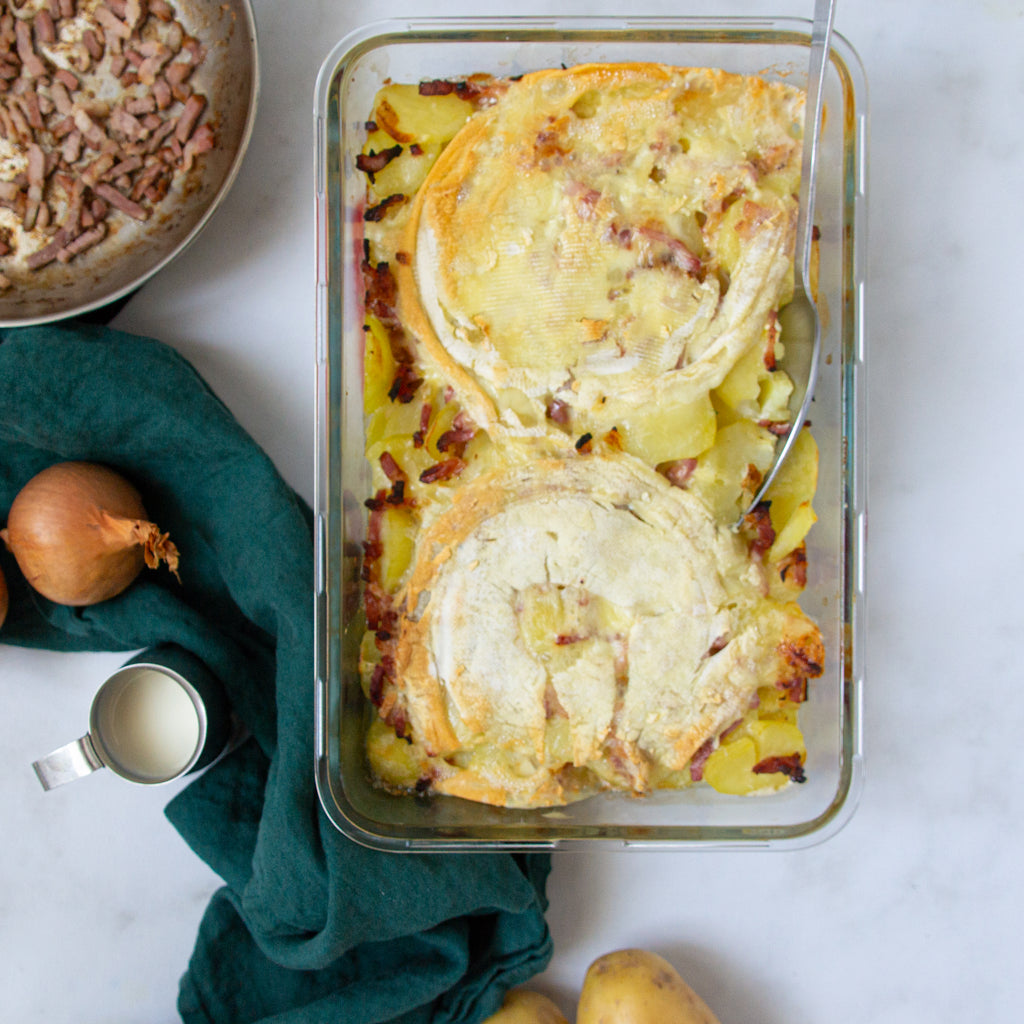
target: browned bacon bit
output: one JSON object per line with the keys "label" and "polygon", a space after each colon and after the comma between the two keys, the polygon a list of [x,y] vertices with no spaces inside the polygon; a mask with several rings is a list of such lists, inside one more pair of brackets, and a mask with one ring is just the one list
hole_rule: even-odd
{"label": "browned bacon bit", "polygon": [[394,731],[398,739],[403,739],[408,743],[412,743],[410,724],[408,720],[405,708],[401,705],[397,703],[397,699],[392,694],[393,706],[388,708],[385,719]]}
{"label": "browned bacon bit", "polygon": [[418,87],[419,94],[425,96],[435,96],[448,95],[456,91],[458,87],[457,83],[451,81],[439,79],[421,82]]}
{"label": "browned bacon bit", "polygon": [[383,699],[386,677],[385,671],[382,664],[378,664],[374,667],[369,686],[369,699],[375,706],[379,707]]}
{"label": "browned bacon bit", "polygon": [[806,701],[808,690],[808,683],[806,677],[798,677],[782,681],[776,682],[776,688],[783,692],[788,700],[793,703],[802,703]]}
{"label": "browned bacon bit", "polygon": [[563,426],[568,425],[570,418],[570,406],[562,400],[554,397],[548,404],[546,408],[546,414],[548,419]]}
{"label": "browned bacon bit", "polygon": [[647,224],[639,228],[640,236],[662,248],[657,252],[649,255],[652,266],[674,266],[689,275],[702,276],[704,269],[702,261],[682,241],[656,225]]}
{"label": "browned bacon bit", "polygon": [[44,9],[39,11],[34,15],[33,22],[37,42],[50,44],[56,42],[56,33],[53,18],[47,10]]}
{"label": "browned bacon bit", "polygon": [[81,86],[75,74],[69,70],[64,68],[59,68],[55,73],[54,78],[65,86],[70,92],[74,92]]}
{"label": "browned bacon bit", "polygon": [[403,250],[400,250],[395,252],[395,261],[404,266],[410,265],[412,259],[410,253]]}
{"label": "browned bacon bit", "polygon": [[720,742],[724,740],[733,733],[737,731],[743,724],[743,719],[741,718],[735,721],[725,728],[719,735],[719,740]]}
{"label": "browned bacon bit", "polygon": [[147,220],[149,216],[149,211],[123,194],[111,185],[101,182],[96,185],[94,190],[97,195],[106,200],[114,207],[136,220],[143,221]]}
{"label": "browned bacon bit", "polygon": [[802,783],[806,781],[801,755],[796,753],[789,755],[769,757],[754,765],[752,771],[757,774],[766,774],[781,773],[787,775],[794,783]]}
{"label": "browned bacon bit", "polygon": [[62,263],[67,263],[75,256],[85,251],[101,241],[106,235],[107,230],[105,223],[100,223],[83,232],[60,249],[57,253],[57,260]]}
{"label": "browned bacon bit", "polygon": [[94,16],[105,34],[112,35],[122,40],[130,39],[132,32],[132,28],[118,17],[108,6],[97,6]]}
{"label": "browned bacon bit", "polygon": [[602,241],[614,242],[627,250],[631,248],[634,236],[634,231],[630,228],[620,228],[613,221],[605,231],[602,237]]}
{"label": "browned bacon bit", "polygon": [[97,33],[92,29],[88,29],[83,33],[82,42],[88,54],[94,61],[98,61],[102,59],[104,51],[103,45]]}
{"label": "browned bacon bit", "polygon": [[576,451],[585,454],[590,452],[592,448],[593,436],[591,433],[587,432],[580,436],[575,443],[575,447]]}
{"label": "browned bacon bit", "polygon": [[749,463],[741,483],[742,488],[749,493],[752,494],[758,489],[763,480],[763,476],[759,468],[754,463]]}
{"label": "browned bacon bit", "polygon": [[695,751],[690,760],[689,765],[690,776],[693,782],[700,782],[703,777],[703,773],[706,762],[715,748],[716,742],[713,737],[707,740]]}
{"label": "browned bacon bit", "polygon": [[187,142],[206,107],[206,98],[193,92],[185,102],[182,112],[178,119],[175,129],[175,138],[183,145]]}
{"label": "browned bacon bit", "polygon": [[454,457],[441,461],[426,469],[421,473],[419,478],[421,482],[427,484],[450,479],[461,474],[467,464],[460,458]]}
{"label": "browned bacon bit", "polygon": [[708,650],[707,656],[713,656],[725,649],[729,642],[727,636],[719,636],[713,641]]}
{"label": "browned bacon bit", "polygon": [[663,471],[665,476],[672,485],[682,489],[686,488],[697,467],[697,460],[693,458],[687,458],[673,461],[667,464]]}
{"label": "browned bacon bit", "polygon": [[413,444],[415,448],[422,448],[425,443],[425,437],[428,430],[433,411],[431,403],[424,402],[421,408],[420,414],[419,429],[413,433]]}
{"label": "browned bacon bit", "polygon": [[766,330],[767,335],[763,360],[766,369],[770,371],[775,370],[777,365],[776,350],[779,334],[778,314],[777,310],[771,310],[768,316]]}
{"label": "browned bacon bit", "polygon": [[806,545],[802,544],[796,548],[779,563],[779,572],[782,582],[796,588],[803,589],[807,583],[807,562]]}
{"label": "browned bacon bit", "polygon": [[581,642],[587,638],[577,634],[558,634],[555,639],[555,644],[558,646],[566,646]]}
{"label": "browned bacon bit", "polygon": [[67,242],[67,232],[60,228],[49,244],[38,250],[27,257],[26,262],[28,268],[34,270],[47,265],[57,259],[58,254]]}
{"label": "browned bacon bit", "polygon": [[24,70],[30,78],[45,78],[47,73],[46,67],[35,51],[32,36],[32,30],[28,21],[24,19],[15,19],[15,36],[17,53],[21,60]]}
{"label": "browned bacon bit", "polygon": [[357,169],[369,175],[372,182],[373,176],[383,170],[390,162],[401,154],[402,150],[401,144],[397,144],[391,147],[378,151],[372,151],[367,154],[358,154],[356,158],[356,165]]}
{"label": "browned bacon bit", "polygon": [[364,220],[371,222],[377,222],[383,219],[390,209],[407,201],[407,196],[397,193],[387,197],[379,203],[366,209],[364,213]]}
{"label": "browned bacon bit", "polygon": [[386,503],[393,507],[401,506],[406,504],[406,485],[407,481],[404,479],[397,479],[392,485],[392,487],[386,499]]}
{"label": "browned bacon bit", "polygon": [[790,430],[790,423],[787,421],[780,421],[762,420],[758,422],[758,426],[777,436],[781,437],[787,435]]}
{"label": "browned bacon bit", "polygon": [[28,148],[27,170],[28,188],[27,195],[28,201],[22,225],[29,231],[35,226],[36,220],[42,204],[46,172],[46,158],[42,149],[33,142]]}
{"label": "browned bacon bit", "polygon": [[771,522],[769,502],[761,502],[745,516],[744,526],[754,534],[750,546],[750,553],[755,556],[762,556],[771,546],[775,539],[775,532]]}
{"label": "browned bacon bit", "polygon": [[451,428],[441,434],[437,441],[436,446],[439,452],[446,452],[450,450],[459,457],[463,455],[467,444],[476,435],[477,427],[465,412],[459,412],[454,418]]}
{"label": "browned bacon bit", "polygon": [[824,653],[823,643],[819,637],[806,636],[798,640],[786,641],[780,648],[780,652],[788,663],[802,675],[810,677],[818,677],[823,673]]}
{"label": "browned bacon bit", "polygon": [[391,400],[404,404],[410,402],[423,382],[423,378],[416,375],[415,371],[410,363],[399,363],[391,388],[388,393]]}
{"label": "browned bacon bit", "polygon": [[390,452],[385,451],[381,455],[379,461],[382,469],[389,481],[393,482],[407,479],[406,475]]}

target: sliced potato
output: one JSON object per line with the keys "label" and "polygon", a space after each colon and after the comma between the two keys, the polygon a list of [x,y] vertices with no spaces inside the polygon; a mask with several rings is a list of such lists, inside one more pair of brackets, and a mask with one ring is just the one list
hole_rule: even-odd
{"label": "sliced potato", "polygon": [[712,752],[704,766],[703,779],[715,790],[724,794],[742,796],[761,791],[779,790],[787,780],[779,774],[755,774],[752,769],[760,760],[756,744],[749,735],[741,735],[722,744]]}
{"label": "sliced potato", "polygon": [[367,755],[371,770],[384,784],[403,790],[412,789],[429,770],[429,761],[421,747],[398,737],[393,729],[376,716],[367,731]]}
{"label": "sliced potato", "polygon": [[415,537],[418,527],[418,519],[412,511],[403,507],[392,507],[384,510],[381,531],[382,550],[379,563],[380,583],[385,590],[390,593],[397,591],[400,581],[411,563],[415,545]]}
{"label": "sliced potato", "polygon": [[669,962],[654,952],[638,949],[625,949],[607,953],[593,962],[586,973],[577,1009],[576,1024],[720,1024],[706,1004],[682,978]]}
{"label": "sliced potato", "polygon": [[617,426],[622,435],[626,450],[653,466],[673,460],[696,457],[709,448],[715,439],[717,420],[710,396],[704,396],[694,401],[669,407],[655,406],[646,411],[639,411],[622,420]]}
{"label": "sliced potato", "polygon": [[798,726],[789,722],[773,720],[760,720],[749,724],[749,731],[757,750],[758,762],[773,757],[785,757],[795,754],[802,758],[807,755],[803,735]]}
{"label": "sliced potato", "polygon": [[758,483],[770,463],[775,449],[775,438],[770,432],[747,420],[740,420],[719,430],[710,449],[699,456],[689,489],[703,499],[717,519],[728,522],[739,513],[755,489],[745,483],[750,477],[749,467],[753,466],[755,471],[753,478]]}
{"label": "sliced potato", "polygon": [[788,455],[766,495],[771,504],[770,511],[772,524],[777,534],[783,530],[787,522],[799,506],[812,500],[816,491],[818,480],[819,451],[813,436],[809,430],[805,429],[798,434]]}
{"label": "sliced potato", "polygon": [[370,187],[373,196],[378,201],[395,194],[410,196],[417,191],[442,150],[441,142],[425,142],[414,145],[398,143],[385,131],[379,130],[369,135],[362,151],[368,156],[384,153],[395,153],[382,169],[373,172]]}
{"label": "sliced potato", "polygon": [[777,562],[792,552],[802,543],[812,527],[817,522],[817,516],[809,502],[804,502],[796,508],[783,527],[777,534],[767,554],[767,562],[772,563]]}
{"label": "sliced potato", "polygon": [[387,331],[381,322],[374,316],[368,316],[364,333],[364,415],[369,416],[389,402],[388,394],[393,382],[396,370],[396,364]]}
{"label": "sliced potato", "polygon": [[446,95],[422,95],[416,85],[395,83],[383,87],[377,95],[374,118],[378,126],[396,141],[404,144],[417,143],[421,145],[433,143],[443,144],[451,140],[473,112],[473,106],[453,93]]}

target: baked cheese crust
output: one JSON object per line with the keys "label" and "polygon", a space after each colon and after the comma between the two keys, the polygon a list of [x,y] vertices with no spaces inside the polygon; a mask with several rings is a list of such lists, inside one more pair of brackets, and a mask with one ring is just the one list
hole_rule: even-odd
{"label": "baked cheese crust", "polygon": [[[762,682],[792,668],[780,663],[782,644],[799,645],[805,657],[820,661],[817,631],[796,606],[767,601],[764,570],[749,561],[746,544],[730,530],[714,523],[703,503],[630,456],[625,453],[537,460],[481,477],[454,492],[451,502],[421,533],[410,578],[398,599],[402,628],[393,647],[399,693],[412,733],[431,756],[450,757],[477,747],[492,748],[519,764],[514,790],[506,782],[503,802],[530,805],[566,801],[561,775],[568,775],[570,794],[579,790],[576,769],[587,769],[606,783],[638,792],[651,789],[651,766],[681,771],[704,741],[742,716]],[[439,791],[478,796],[501,787],[509,772],[499,762],[492,770],[478,768],[437,783]]]}
{"label": "baked cheese crust", "polygon": [[[594,65],[531,73],[510,87],[497,104],[473,117],[440,156],[415,199],[402,245],[413,259],[397,268],[403,318],[443,377],[456,383],[468,410],[485,430],[538,431],[552,402],[564,402],[579,430],[606,430],[648,406],[694,401],[719,384],[743,353],[759,339],[769,311],[778,307],[789,284],[796,205],[792,194],[799,171],[803,93],[777,83],[706,69],[681,69],[648,64]],[[741,195],[741,209],[728,213]]]}

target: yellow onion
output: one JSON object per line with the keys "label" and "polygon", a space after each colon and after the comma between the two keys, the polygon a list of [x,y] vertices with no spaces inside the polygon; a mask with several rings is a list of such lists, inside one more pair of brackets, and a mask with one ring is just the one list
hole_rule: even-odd
{"label": "yellow onion", "polygon": [[163,560],[176,575],[179,558],[175,545],[149,519],[137,489],[114,470],[99,464],[83,462],[64,462],[49,467],[32,478],[17,494],[9,512],[7,526],[0,534],[32,588],[59,605],[86,606],[106,600],[124,591],[146,566],[155,570]]}
{"label": "yellow onion", "polygon": [[9,605],[9,599],[5,576],[0,569],[0,627],[2,627],[6,617]]}

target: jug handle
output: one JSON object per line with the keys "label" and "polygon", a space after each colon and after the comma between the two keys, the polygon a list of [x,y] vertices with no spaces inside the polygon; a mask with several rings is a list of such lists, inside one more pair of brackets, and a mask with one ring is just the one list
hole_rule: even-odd
{"label": "jug handle", "polygon": [[83,777],[103,767],[103,762],[96,752],[90,736],[86,735],[55,750],[32,764],[43,790],[48,790]]}

